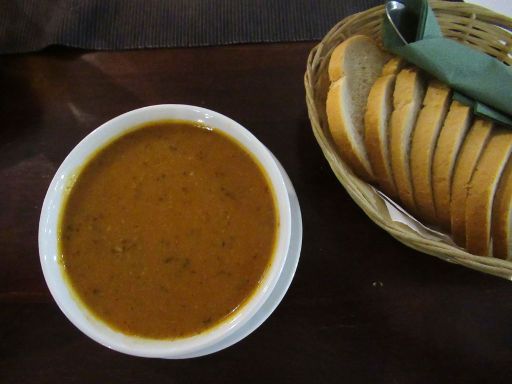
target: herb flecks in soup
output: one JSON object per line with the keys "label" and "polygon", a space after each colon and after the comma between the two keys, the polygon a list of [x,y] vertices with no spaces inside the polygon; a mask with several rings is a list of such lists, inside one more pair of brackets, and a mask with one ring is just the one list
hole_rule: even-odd
{"label": "herb flecks in soup", "polygon": [[111,326],[127,334],[159,339],[185,337],[199,333],[219,323],[242,305],[255,291],[271,260],[276,236],[277,218],[273,195],[264,173],[248,153],[225,135],[181,121],[163,121],[139,128],[117,139],[95,154],[80,173],[70,192],[61,218],[60,243],[63,264],[69,281],[76,294],[91,312]]}

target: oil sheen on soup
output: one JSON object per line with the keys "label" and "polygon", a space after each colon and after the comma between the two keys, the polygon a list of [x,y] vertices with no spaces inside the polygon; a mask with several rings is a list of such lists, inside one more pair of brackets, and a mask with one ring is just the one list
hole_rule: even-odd
{"label": "oil sheen on soup", "polygon": [[214,129],[209,129],[184,121],[161,121],[139,127],[115,140],[95,154],[81,170],[68,195],[60,221],[60,247],[62,264],[69,283],[80,300],[96,317],[123,333],[147,338],[170,339],[195,335],[222,322],[246,302],[256,290],[272,259],[278,223],[273,192],[262,169],[248,153],[231,139]]}

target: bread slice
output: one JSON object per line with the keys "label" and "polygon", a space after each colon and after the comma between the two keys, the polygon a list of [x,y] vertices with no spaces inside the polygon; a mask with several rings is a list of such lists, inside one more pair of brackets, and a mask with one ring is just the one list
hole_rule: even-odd
{"label": "bread slice", "polygon": [[465,137],[469,129],[471,121],[471,108],[453,100],[440,133],[436,148],[434,154],[432,176],[435,210],[439,225],[446,230],[450,229],[451,218],[450,211],[451,189],[456,160]]}
{"label": "bread slice", "polygon": [[492,221],[492,240],[493,256],[501,259],[512,260],[512,159],[509,159],[506,167],[503,173],[498,186],[495,199],[493,206]]}
{"label": "bread slice", "polygon": [[405,208],[414,214],[415,206],[410,166],[410,146],[413,129],[415,125],[418,113],[421,107],[424,93],[424,85],[419,72],[417,69],[407,68],[400,71],[397,77],[393,97],[393,103],[394,109],[391,115],[390,122],[390,149],[391,167],[398,194]]}
{"label": "bread slice", "polygon": [[389,150],[389,133],[388,124],[392,109],[392,96],[394,88],[396,76],[391,74],[378,78],[371,90],[368,98],[368,102],[364,120],[365,124],[365,144],[376,181],[384,192],[391,198],[395,198],[397,194],[391,168]]}
{"label": "bread slice", "polygon": [[389,153],[389,118],[393,109],[393,91],[395,87],[396,75],[387,75],[378,78],[372,88],[368,97],[368,104],[364,118],[365,132],[364,141],[376,181],[380,186],[383,192],[392,198],[396,197],[397,193],[392,171]]}
{"label": "bread slice", "polygon": [[485,256],[490,255],[491,225],[491,220],[493,204],[496,190],[501,176],[509,158],[512,150],[512,131],[505,129],[495,129],[492,133],[488,143],[478,161],[469,185],[467,197],[466,220],[466,248],[471,253]]}
{"label": "bread slice", "polygon": [[429,84],[423,103],[423,106],[420,112],[414,129],[411,147],[411,172],[413,184],[414,198],[416,205],[418,216],[425,222],[432,224],[436,222],[436,215],[433,191],[432,174],[434,153],[437,143],[440,131],[448,111],[451,93],[450,87],[436,80],[432,80]]}
{"label": "bread slice", "polygon": [[327,96],[326,109],[329,127],[333,139],[338,148],[341,157],[359,177],[367,181],[373,181],[373,174],[366,150],[364,146],[364,123],[363,119],[366,107],[368,95],[373,84],[379,75],[385,62],[386,56],[369,37],[358,35],[346,40],[333,51],[329,64],[329,76],[332,82]]}
{"label": "bread slice", "polygon": [[450,205],[451,221],[451,231],[453,239],[458,246],[465,247],[466,243],[466,216],[467,194],[468,186],[478,161],[484,149],[488,142],[492,129],[493,124],[489,121],[477,118],[471,127],[463,143],[459,154],[456,161],[453,179]]}
{"label": "bread slice", "polygon": [[382,74],[373,85],[369,93],[364,121],[365,125],[365,144],[374,175],[376,180],[383,192],[392,198],[397,198],[397,193],[391,168],[389,149],[389,121],[391,113],[393,109],[393,94],[396,78],[396,74],[404,65],[404,60],[398,57],[392,57],[385,65],[382,70]]}

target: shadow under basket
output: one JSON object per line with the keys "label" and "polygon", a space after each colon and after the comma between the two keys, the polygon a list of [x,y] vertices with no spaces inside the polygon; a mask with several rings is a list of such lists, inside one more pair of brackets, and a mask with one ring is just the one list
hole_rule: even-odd
{"label": "shadow under basket", "polygon": [[[332,52],[336,46],[349,37],[358,34],[363,34],[371,37],[380,45],[382,22],[385,15],[384,6],[377,6],[366,11],[352,15],[344,19],[332,28],[318,45],[312,49],[308,58],[305,79],[306,99],[309,116],[314,134],[324,154],[336,176],[352,198],[374,222],[402,243],[414,249],[469,268],[508,279],[512,279],[512,262],[495,258],[474,255],[455,245],[449,236],[424,226],[405,212],[395,203],[383,195],[371,185],[359,179],[341,159],[329,132],[325,108],[326,96],[330,84],[327,72],[328,63]],[[430,3],[444,35],[459,42],[470,46],[494,57],[508,65],[512,65],[512,34],[505,29],[512,30],[512,19],[475,5],[442,1],[431,1]]]}

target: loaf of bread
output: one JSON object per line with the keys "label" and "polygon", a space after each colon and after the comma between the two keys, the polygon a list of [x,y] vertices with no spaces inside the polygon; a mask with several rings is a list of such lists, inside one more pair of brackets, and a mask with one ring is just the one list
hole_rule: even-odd
{"label": "loaf of bread", "polygon": [[358,177],[377,186],[389,197],[396,200],[410,213],[426,224],[442,229],[451,234],[455,243],[474,254],[512,260],[512,131],[493,126],[492,122],[472,116],[470,108],[452,99],[450,88],[437,80],[429,78],[418,69],[397,57],[390,58],[367,36],[353,36],[336,47],[331,56],[328,69],[331,85],[327,95],[326,110],[330,133],[342,159]]}

